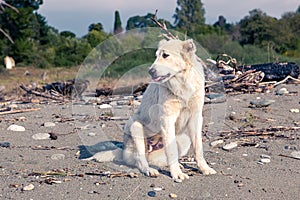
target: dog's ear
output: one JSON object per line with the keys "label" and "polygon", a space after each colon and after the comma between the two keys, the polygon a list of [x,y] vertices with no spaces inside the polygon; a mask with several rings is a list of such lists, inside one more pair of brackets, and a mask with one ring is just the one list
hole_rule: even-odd
{"label": "dog's ear", "polygon": [[188,39],[188,40],[183,41],[183,51],[187,52],[188,53],[195,53],[196,51],[196,47],[192,39]]}
{"label": "dog's ear", "polygon": [[181,55],[183,58],[183,59],[192,64],[194,61],[195,57],[196,47],[192,39],[188,39],[188,40],[183,41],[182,46]]}

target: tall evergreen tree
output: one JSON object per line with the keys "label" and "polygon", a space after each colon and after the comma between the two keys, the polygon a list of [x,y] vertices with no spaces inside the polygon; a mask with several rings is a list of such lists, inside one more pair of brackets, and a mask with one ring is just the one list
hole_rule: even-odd
{"label": "tall evergreen tree", "polygon": [[174,23],[177,29],[181,31],[186,32],[188,35],[193,36],[197,34],[205,32],[205,16],[204,18],[205,11],[203,7],[203,3],[199,0],[177,0],[177,7],[174,14],[173,18],[175,18],[175,22]]}
{"label": "tall evergreen tree", "polygon": [[120,15],[118,11],[115,11],[115,16],[114,27],[114,31],[113,29],[114,34],[117,34],[122,32],[123,31],[121,23]]}

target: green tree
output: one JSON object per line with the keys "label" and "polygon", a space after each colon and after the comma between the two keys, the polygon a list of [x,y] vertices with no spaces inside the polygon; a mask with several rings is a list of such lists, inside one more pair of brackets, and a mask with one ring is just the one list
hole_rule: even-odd
{"label": "green tree", "polygon": [[64,37],[76,38],[76,34],[72,33],[74,32],[68,31],[63,31],[59,34]]}
{"label": "green tree", "polygon": [[[150,19],[154,17],[154,14],[148,13],[147,15],[143,16],[134,16],[129,18],[127,22],[126,29],[126,30],[130,30],[136,28],[156,27],[157,27],[157,25],[153,23],[152,19]],[[166,21],[162,19],[158,19],[158,21],[162,23],[164,22],[168,28],[173,28],[170,22]]]}
{"label": "green tree", "polygon": [[249,12],[249,16],[244,17],[239,23],[241,36],[241,44],[252,44],[262,46],[264,46],[273,40],[276,34],[277,34],[274,28],[277,22],[277,19],[269,16],[267,16],[267,14],[262,11],[258,9],[255,9]]}
{"label": "green tree", "polygon": [[88,28],[88,31],[91,32],[93,30],[99,31],[103,31],[103,25],[100,23],[95,23],[91,24]]}
{"label": "green tree", "polygon": [[205,20],[205,16],[204,18],[205,11],[203,7],[203,3],[199,0],[177,0],[177,7],[174,14],[173,18],[175,18],[175,22],[174,23],[176,28],[181,31],[188,34],[189,36],[193,37],[197,34],[205,33],[206,29]]}
{"label": "green tree", "polygon": [[109,37],[108,36],[105,32],[102,31],[92,30],[83,38],[86,38],[88,42],[93,48],[100,44],[102,42]]}
{"label": "green tree", "polygon": [[121,23],[120,15],[118,11],[115,11],[115,17],[114,26],[113,33],[116,34],[121,33],[123,30]]}

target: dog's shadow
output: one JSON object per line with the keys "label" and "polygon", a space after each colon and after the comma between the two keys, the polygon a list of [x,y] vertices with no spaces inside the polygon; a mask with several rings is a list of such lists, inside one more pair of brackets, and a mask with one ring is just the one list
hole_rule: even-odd
{"label": "dog's shadow", "polygon": [[103,141],[105,142],[100,142],[96,144],[90,146],[86,145],[82,145],[78,146],[80,153],[79,159],[84,159],[92,157],[94,155],[99,152],[104,151],[109,151],[114,150],[118,148],[124,149],[123,148],[123,143],[118,141]]}

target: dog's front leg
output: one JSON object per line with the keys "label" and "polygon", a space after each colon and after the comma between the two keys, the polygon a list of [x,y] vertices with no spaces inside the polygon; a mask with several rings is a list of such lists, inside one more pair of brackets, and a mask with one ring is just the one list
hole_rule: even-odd
{"label": "dog's front leg", "polygon": [[162,121],[162,136],[164,144],[165,152],[167,158],[167,162],[170,169],[170,173],[173,179],[179,179],[183,180],[189,178],[187,174],[184,174],[180,168],[180,166],[178,160],[179,159],[177,143],[176,141],[175,128],[176,117],[172,116],[167,116],[169,117],[164,117]]}
{"label": "dog's front leg", "polygon": [[204,175],[214,174],[218,173],[215,170],[208,166],[203,154],[202,134],[202,127],[203,119],[202,114],[202,110],[201,108],[199,112],[194,112],[191,116],[190,120],[188,124],[188,131],[191,138],[192,144],[195,154],[195,158],[197,162],[197,165]]}
{"label": "dog's front leg", "polygon": [[140,171],[148,176],[152,176],[155,177],[159,175],[159,173],[156,169],[149,167],[145,154],[146,150],[145,144],[145,140],[143,126],[142,124],[136,121],[131,125],[130,131],[131,131],[132,140],[133,139],[136,150],[136,152],[134,152],[135,160],[135,164],[136,166]]}

